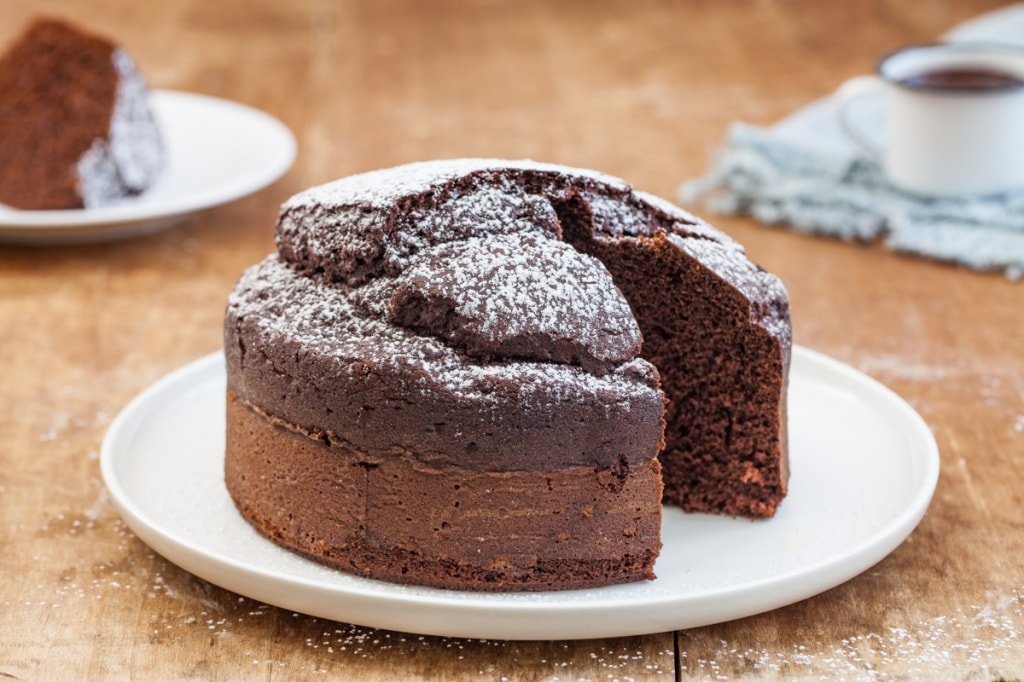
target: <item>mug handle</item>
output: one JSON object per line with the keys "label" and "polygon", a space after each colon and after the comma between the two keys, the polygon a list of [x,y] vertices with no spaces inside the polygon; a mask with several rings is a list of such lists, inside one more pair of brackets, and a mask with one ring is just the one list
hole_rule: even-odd
{"label": "mug handle", "polygon": [[883,154],[882,150],[875,144],[851,121],[849,113],[850,105],[856,100],[866,96],[881,94],[885,82],[880,77],[873,75],[864,75],[851,78],[838,87],[835,93],[835,109],[836,119],[842,132],[853,142],[865,152],[870,159],[881,166]]}

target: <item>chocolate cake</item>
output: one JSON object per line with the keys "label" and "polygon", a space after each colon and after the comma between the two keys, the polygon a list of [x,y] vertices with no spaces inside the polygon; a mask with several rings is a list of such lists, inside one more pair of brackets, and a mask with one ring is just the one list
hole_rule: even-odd
{"label": "chocolate cake", "polygon": [[83,31],[70,23],[47,18],[35,19],[0,59],[0,196],[0,202],[19,209],[68,209],[101,206],[141,192],[153,183],[164,164],[164,147],[148,102],[148,90],[131,57],[114,43]]}
{"label": "chocolate cake", "polygon": [[414,164],[355,176],[299,193],[283,205],[277,225],[277,252],[245,272],[230,297],[225,318],[227,377],[226,485],[241,514],[260,532],[293,551],[353,574],[397,582],[467,590],[546,590],[592,587],[651,578],[659,550],[662,501],[691,510],[757,517],[771,516],[787,491],[785,408],[790,342],[787,295],[777,279],[751,263],[735,241],[682,210],[600,173],[526,161],[470,160]]}

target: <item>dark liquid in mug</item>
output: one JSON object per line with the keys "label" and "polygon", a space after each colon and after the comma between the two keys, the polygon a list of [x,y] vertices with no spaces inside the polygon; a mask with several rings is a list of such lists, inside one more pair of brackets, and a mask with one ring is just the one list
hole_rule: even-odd
{"label": "dark liquid in mug", "polygon": [[1003,89],[1016,87],[1024,85],[1024,77],[1014,74],[990,69],[978,68],[951,67],[926,71],[908,76],[898,81],[902,85],[913,88],[969,90],[977,91]]}

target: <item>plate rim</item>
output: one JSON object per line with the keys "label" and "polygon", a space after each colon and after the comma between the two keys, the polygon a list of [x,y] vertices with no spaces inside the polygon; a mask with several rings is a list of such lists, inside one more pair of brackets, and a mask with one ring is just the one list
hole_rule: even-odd
{"label": "plate rim", "polygon": [[[305,576],[281,573],[191,544],[143,510],[121,484],[115,468],[119,440],[129,442],[150,413],[160,410],[159,397],[191,379],[188,388],[218,378],[224,367],[222,350],[208,354],[167,374],[136,395],[112,421],[102,441],[100,456],[101,475],[121,516],[140,539],[172,563],[201,578],[229,590],[283,608],[335,620],[353,622],[335,607],[338,598],[351,605],[360,602],[392,608],[414,604],[437,611],[440,619],[382,609],[379,618],[359,618],[359,625],[432,635],[480,638],[551,640],[640,635],[712,624],[761,613],[809,598],[859,575],[896,549],[916,527],[928,509],[939,478],[939,452],[934,436],[925,421],[904,399],[879,381],[822,353],[793,344],[793,366],[813,366],[880,395],[899,411],[898,419],[915,432],[919,455],[914,462],[920,470],[914,480],[914,491],[900,511],[865,539],[808,565],[738,584],[708,589],[678,598],[656,592],[637,596],[628,594],[629,584],[596,589],[609,592],[607,599],[556,599],[579,591],[528,593],[459,592],[385,583],[387,591],[370,594],[360,586],[380,582],[353,576],[354,584],[326,584]],[[567,633],[561,618],[547,624],[536,620],[537,616],[554,613],[567,617],[616,615],[614,623],[595,618]],[[253,580],[297,590],[283,599],[266,599],[266,587],[252,588]],[[653,606],[658,612],[653,618],[621,617],[624,606],[632,610]],[[666,619],[658,616],[668,605],[691,609],[690,614]],[[714,619],[704,615],[710,605],[723,598],[736,602],[731,609],[716,608]],[[232,579],[211,576],[210,562],[233,573]],[[779,593],[790,595],[798,585],[800,594],[779,600]],[[332,604],[324,604],[323,594],[330,594]],[[763,594],[769,586],[774,594],[769,598]],[[495,617],[505,622],[494,628]]]}
{"label": "plate rim", "polygon": [[176,108],[216,108],[220,113],[246,117],[251,122],[258,122],[265,132],[268,147],[273,147],[276,153],[272,160],[242,181],[226,182],[213,190],[175,199],[139,204],[131,201],[90,209],[39,210],[21,210],[5,206],[0,211],[0,241],[15,239],[28,242],[35,236],[42,240],[61,237],[71,237],[88,230],[113,232],[131,225],[151,223],[164,223],[243,198],[268,186],[285,174],[293,165],[298,153],[297,137],[283,122],[264,111],[240,102],[201,93],[164,89],[151,89],[150,96],[155,115],[163,120],[162,124],[177,132],[173,117],[166,116]]}

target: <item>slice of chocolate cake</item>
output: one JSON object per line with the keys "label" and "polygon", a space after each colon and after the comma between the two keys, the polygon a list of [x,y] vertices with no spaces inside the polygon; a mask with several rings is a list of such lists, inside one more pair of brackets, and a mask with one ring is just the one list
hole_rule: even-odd
{"label": "slice of chocolate cake", "polygon": [[83,31],[68,22],[45,18],[35,20],[0,58],[0,186],[0,202],[19,209],[65,209],[101,206],[141,192],[153,183],[164,165],[164,147],[148,102],[148,90],[131,57],[114,43]]}
{"label": "slice of chocolate cake", "polygon": [[690,510],[762,517],[772,515],[786,492],[785,405],[790,344],[787,296],[778,280],[751,263],[735,241],[675,207],[599,173],[526,161],[460,160],[411,165],[355,176],[301,193],[283,205],[277,228],[278,253],[247,270],[231,295],[225,318],[228,400],[226,485],[240,511],[258,530],[283,546],[349,572],[399,582],[469,590],[545,590],[590,587],[653,578],[663,500]]}

